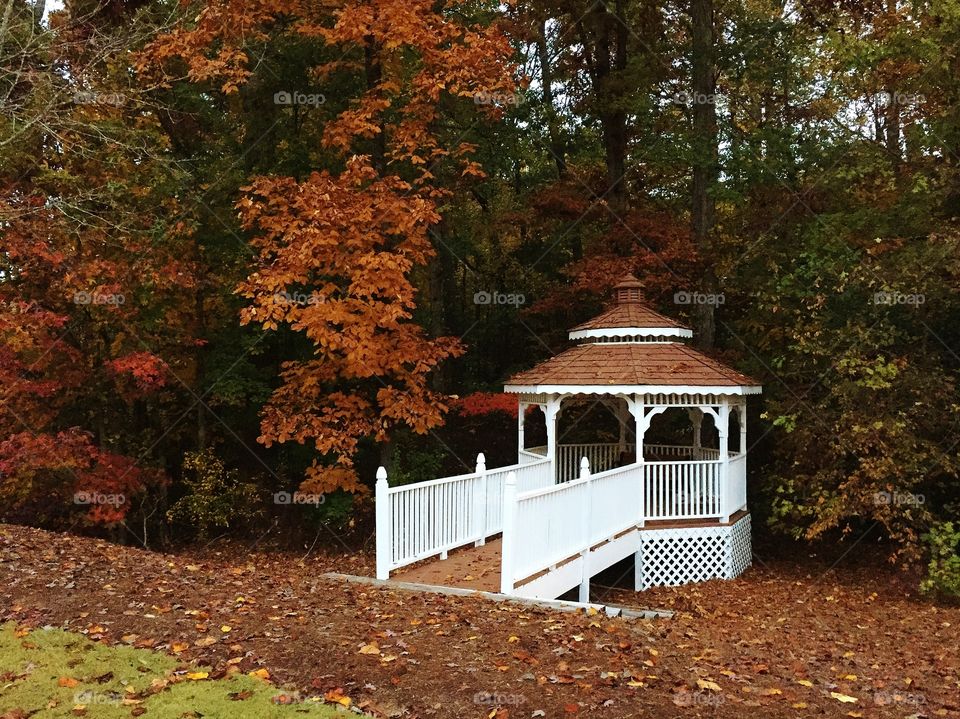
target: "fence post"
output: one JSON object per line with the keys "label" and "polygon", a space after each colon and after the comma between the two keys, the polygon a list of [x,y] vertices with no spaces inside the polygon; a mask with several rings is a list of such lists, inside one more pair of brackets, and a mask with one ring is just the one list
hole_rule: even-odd
{"label": "fence post", "polygon": [[510,595],[513,591],[513,574],[515,565],[514,558],[516,537],[516,516],[517,512],[516,489],[516,473],[512,471],[506,477],[503,494],[501,569],[501,582],[500,593]]}
{"label": "fence post", "polygon": [[485,456],[482,452],[477,455],[476,466],[475,470],[478,475],[477,488],[474,498],[474,503],[473,514],[479,525],[478,537],[475,541],[475,546],[483,546],[485,543],[488,519],[487,513],[488,501],[488,487],[485,460]]}
{"label": "fence post", "polygon": [[389,576],[390,566],[392,558],[391,554],[392,540],[391,535],[392,523],[391,519],[389,489],[386,470],[382,465],[377,471],[376,478],[377,478],[375,495],[376,535],[376,578],[382,580],[387,580]]}
{"label": "fence post", "polygon": [[585,603],[589,602],[591,572],[589,563],[591,541],[590,522],[592,514],[592,491],[593,483],[591,479],[590,463],[587,457],[582,457],[580,464],[580,478],[587,480],[585,485],[587,495],[583,511],[583,534],[585,546],[581,553],[581,580],[579,588],[579,601]]}

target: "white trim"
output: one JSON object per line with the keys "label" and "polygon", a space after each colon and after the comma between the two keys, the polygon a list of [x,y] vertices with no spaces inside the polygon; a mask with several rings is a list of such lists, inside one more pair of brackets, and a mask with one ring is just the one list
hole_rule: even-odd
{"label": "white trim", "polygon": [[689,385],[516,385],[506,384],[503,392],[513,393],[586,394],[616,395],[631,394],[708,394],[741,396],[745,395],[760,394],[763,386],[757,385],[747,385],[719,386],[705,385],[701,386]]}
{"label": "white trim", "polygon": [[612,327],[610,328],[599,328],[576,330],[569,331],[568,335],[571,340],[594,338],[640,336],[649,337],[653,336],[693,338],[692,330],[679,327],[664,327],[660,328],[642,327]]}

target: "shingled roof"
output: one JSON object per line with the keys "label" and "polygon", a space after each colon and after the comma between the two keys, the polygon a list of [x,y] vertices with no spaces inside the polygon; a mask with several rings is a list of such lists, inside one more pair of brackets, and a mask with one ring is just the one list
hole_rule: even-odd
{"label": "shingled roof", "polygon": [[662,386],[760,387],[760,383],[679,342],[639,343],[589,343],[576,346],[510,378],[506,386],[528,387],[549,385]]}
{"label": "shingled roof", "polygon": [[621,328],[669,328],[690,329],[686,325],[663,315],[642,304],[618,304],[599,315],[571,329],[571,332],[594,329]]}
{"label": "shingled roof", "polygon": [[[540,391],[547,387],[692,387],[735,388],[740,392],[755,392],[761,390],[759,382],[680,342],[661,340],[666,336],[692,336],[688,327],[649,308],[642,302],[642,285],[634,276],[627,276],[614,289],[617,303],[602,314],[572,329],[570,337],[591,340],[575,346],[532,368],[511,377],[505,388],[507,392]],[[620,341],[603,341],[617,336]]]}

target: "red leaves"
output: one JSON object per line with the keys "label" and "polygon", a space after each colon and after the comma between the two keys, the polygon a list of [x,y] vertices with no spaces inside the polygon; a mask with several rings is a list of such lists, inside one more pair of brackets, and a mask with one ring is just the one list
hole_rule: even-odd
{"label": "red leaves", "polygon": [[504,393],[494,393],[476,392],[464,397],[453,401],[452,406],[460,415],[466,417],[481,416],[494,412],[502,412],[517,418],[518,408],[518,400],[516,395]]}
{"label": "red leaves", "polygon": [[142,393],[147,394],[166,385],[167,366],[165,362],[159,357],[149,352],[135,352],[107,362],[106,366],[114,374],[120,376],[129,375],[134,381],[138,390]]}

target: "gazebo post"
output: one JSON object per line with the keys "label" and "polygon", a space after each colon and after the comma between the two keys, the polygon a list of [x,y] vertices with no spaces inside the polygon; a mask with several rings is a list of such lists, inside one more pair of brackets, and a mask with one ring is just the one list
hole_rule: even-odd
{"label": "gazebo post", "polygon": [[739,451],[744,457],[746,453],[747,431],[747,413],[746,400],[742,398],[738,406],[738,417],[740,433]]}
{"label": "gazebo post", "polygon": [[719,408],[717,427],[719,439],[720,499],[721,523],[725,524],[729,522],[730,517],[729,504],[730,490],[728,485],[729,479],[729,455],[728,444],[730,409],[730,401],[725,397]]}
{"label": "gazebo post", "polygon": [[552,394],[548,399],[544,408],[547,436],[547,456],[550,458],[552,471],[555,483],[557,481],[558,459],[557,454],[558,450],[557,445],[557,416],[559,412],[561,400],[560,395]]}
{"label": "gazebo post", "polygon": [[521,400],[518,405],[518,443],[517,462],[520,463],[524,461],[523,452],[525,448],[525,419],[528,403]]}
{"label": "gazebo post", "polygon": [[[635,422],[635,447],[636,453],[635,462],[643,464],[643,446],[645,430],[644,402],[642,396],[638,399],[638,394],[626,398],[628,409]],[[646,491],[645,482],[645,470],[641,470],[640,479],[640,505],[638,509],[638,521],[637,526],[642,528],[645,524],[646,507],[645,502]],[[638,552],[636,560],[640,562],[640,556]]]}

